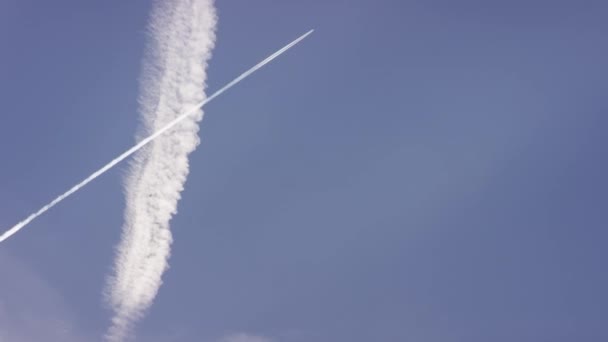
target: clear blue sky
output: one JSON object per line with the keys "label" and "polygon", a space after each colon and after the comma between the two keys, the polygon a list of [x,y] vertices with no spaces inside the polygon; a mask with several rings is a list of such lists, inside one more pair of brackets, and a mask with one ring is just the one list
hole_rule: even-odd
{"label": "clear blue sky", "polygon": [[[308,29],[317,29],[310,38],[207,107],[199,148],[191,157],[191,172],[173,227],[175,240],[170,269],[153,308],[138,327],[138,341],[215,341],[226,334],[243,332],[282,342],[365,342],[369,341],[466,342],[608,341],[608,248],[608,157],[608,82],[608,5],[601,1],[310,1],[218,1],[219,21],[218,40],[209,71],[209,90],[213,90]],[[0,225],[5,230],[130,146],[138,121],[136,97],[150,1],[4,0],[0,4]],[[0,246],[0,336],[11,342],[98,341],[110,322],[100,296],[121,229],[124,201],[121,187],[124,165],[108,173]],[[58,329],[70,325],[69,338]]]}

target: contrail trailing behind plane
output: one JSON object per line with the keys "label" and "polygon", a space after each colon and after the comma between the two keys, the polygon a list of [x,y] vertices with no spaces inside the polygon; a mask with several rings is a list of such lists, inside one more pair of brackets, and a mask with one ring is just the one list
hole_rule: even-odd
{"label": "contrail trailing behind plane", "polygon": [[147,137],[117,157],[65,192],[8,230],[0,236],[0,243],[8,239],[34,220],[59,203],[85,186],[89,183],[109,170],[119,163],[133,154],[170,129],[214,99],[250,75],[282,54],[312,33],[315,30],[310,30],[243,73],[189,110],[184,113],[163,127]]}

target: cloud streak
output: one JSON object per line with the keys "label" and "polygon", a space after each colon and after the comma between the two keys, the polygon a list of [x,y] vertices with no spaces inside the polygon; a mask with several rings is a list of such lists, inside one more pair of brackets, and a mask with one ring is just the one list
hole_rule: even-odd
{"label": "cloud streak", "polygon": [[[198,124],[204,113],[198,108],[177,125],[140,152],[131,164],[125,183],[126,207],[122,238],[117,250],[114,272],[109,278],[106,293],[114,313],[111,326],[106,335],[107,341],[122,341],[128,336],[132,324],[142,317],[153,301],[162,283],[162,275],[167,268],[172,240],[169,221],[177,211],[177,205],[189,171],[188,155],[199,145]],[[183,111],[205,100],[204,87],[206,79],[206,67],[215,43],[216,14],[212,0],[174,0],[155,3],[150,23],[150,44],[144,64],[140,102],[144,133],[153,132],[179,117]]]}
{"label": "cloud streak", "polygon": [[[126,206],[122,238],[117,250],[114,272],[109,278],[106,292],[106,296],[114,312],[111,326],[106,335],[106,340],[113,342],[124,341],[129,335],[133,324],[142,317],[151,305],[162,283],[162,275],[167,268],[172,238],[169,221],[177,212],[177,207],[189,170],[188,156],[199,144],[198,132],[203,113],[199,107],[180,122],[180,124],[157,139],[134,158],[125,182]],[[158,3],[151,20],[151,31],[152,45],[144,64],[143,93],[140,100],[145,133],[152,132],[181,117],[182,111],[204,101],[210,101],[303,39],[309,32],[267,58],[205,100],[204,87],[206,76],[205,70],[215,41],[216,15],[212,0],[174,0]]]}

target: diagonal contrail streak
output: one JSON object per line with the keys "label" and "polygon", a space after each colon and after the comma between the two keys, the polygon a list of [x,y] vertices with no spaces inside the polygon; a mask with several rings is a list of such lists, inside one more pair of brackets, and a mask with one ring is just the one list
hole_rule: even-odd
{"label": "diagonal contrail streak", "polygon": [[73,194],[104,173],[167,131],[211,101],[280,55],[298,43],[312,33],[315,30],[311,30],[301,36],[268,57],[243,73],[189,110],[184,113],[157,131],[145,138],[135,145],[70,189],[47,204],[31,215],[8,230],[0,236],[0,242],[4,241],[22,229],[28,224],[66,198]]}

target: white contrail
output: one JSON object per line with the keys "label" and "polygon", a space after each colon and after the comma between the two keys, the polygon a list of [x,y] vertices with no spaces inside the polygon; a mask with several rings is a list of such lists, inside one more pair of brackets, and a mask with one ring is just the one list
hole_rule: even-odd
{"label": "white contrail", "polygon": [[9,238],[44,213],[66,198],[73,194],[92,181],[122,161],[127,158],[176,125],[230,88],[238,83],[280,55],[303,39],[315,30],[311,30],[306,33],[259,63],[239,76],[229,83],[172,121],[149,136],[143,139],[138,143],[89,176],[85,179],[32,214],[8,230],[0,236],[0,243]]}
{"label": "white contrail", "polygon": [[[138,320],[152,304],[162,283],[162,276],[167,267],[172,239],[169,223],[171,218],[177,211],[177,204],[189,171],[188,156],[198,145],[198,123],[204,114],[198,110],[181,124],[178,131],[172,131],[156,140],[150,148],[137,155],[126,181],[126,206],[122,240],[118,246],[114,272],[108,280],[106,294],[115,314],[110,328],[106,335],[106,340],[114,342],[123,341],[129,333],[134,322]],[[151,72],[142,102],[144,119],[149,129],[172,119],[180,113],[182,107],[187,107],[204,97],[205,67],[213,46],[215,14],[211,0],[176,0],[168,19],[164,8],[160,10],[162,14],[153,19],[153,34],[156,38],[155,50],[148,65],[154,67],[145,71]],[[265,60],[271,60],[297,42],[293,43]],[[224,89],[241,80],[237,78]],[[254,67],[243,78],[258,69]],[[194,53],[186,52],[194,49]]]}
{"label": "white contrail", "polygon": [[[117,248],[114,270],[108,278],[105,294],[114,312],[111,326],[106,335],[106,340],[116,342],[125,340],[134,322],[143,316],[144,312],[151,306],[162,283],[162,275],[167,267],[172,239],[169,222],[175,213],[189,171],[188,156],[199,145],[198,124],[204,113],[198,108],[174,129],[161,136],[134,158],[125,182],[126,207],[122,238]],[[205,98],[206,67],[215,43],[216,15],[212,0],[165,0],[156,2],[150,23],[151,34],[143,70],[141,105],[141,113],[144,123],[144,130],[153,131],[179,116],[182,111]]]}

